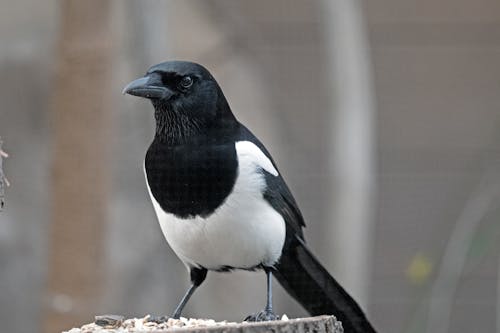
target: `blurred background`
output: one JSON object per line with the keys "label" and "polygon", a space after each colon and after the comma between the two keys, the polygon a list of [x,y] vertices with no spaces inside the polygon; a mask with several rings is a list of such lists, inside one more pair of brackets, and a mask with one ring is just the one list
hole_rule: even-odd
{"label": "blurred background", "polygon": [[[496,0],[429,0],[419,1],[371,0],[276,1],[186,0],[158,1],[84,0],[4,1],[0,1],[0,133],[10,157],[4,161],[4,170],[12,185],[6,190],[6,207],[0,214],[0,320],[4,332],[56,332],[93,321],[94,314],[113,313],[131,316],[170,314],[190,282],[186,270],[163,239],[146,190],[142,168],[144,154],[154,133],[152,109],[147,101],[120,94],[124,84],[144,74],[150,65],[173,58],[202,62],[218,80],[236,116],[259,136],[273,155],[307,219],[306,240],[320,259],[357,299],[380,332],[500,332],[500,162],[500,3]],[[229,274],[211,273],[185,310],[185,316],[237,321],[262,308],[265,300],[265,274],[240,272]],[[275,310],[293,317],[307,314],[276,285]]]}

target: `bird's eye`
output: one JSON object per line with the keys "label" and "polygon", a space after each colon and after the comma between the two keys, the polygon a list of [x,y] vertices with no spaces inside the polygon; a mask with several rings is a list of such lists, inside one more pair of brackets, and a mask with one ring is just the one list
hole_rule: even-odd
{"label": "bird's eye", "polygon": [[193,82],[193,80],[190,76],[186,76],[182,78],[179,84],[182,89],[186,89],[192,86]]}

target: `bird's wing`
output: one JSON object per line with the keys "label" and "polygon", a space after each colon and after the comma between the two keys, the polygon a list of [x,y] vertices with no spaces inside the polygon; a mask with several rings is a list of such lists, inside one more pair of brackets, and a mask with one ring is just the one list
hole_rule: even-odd
{"label": "bird's wing", "polygon": [[[302,229],[305,225],[304,219],[290,190],[280,174],[275,175],[265,170],[262,170],[265,176],[266,184],[266,189],[263,195],[265,200],[278,212],[282,215],[287,225],[287,227],[294,231],[295,235],[302,239],[303,239],[303,234]],[[249,141],[256,145],[262,152],[272,163],[275,169],[277,169],[276,165],[270,154],[265,147],[245,126],[241,125],[238,141]]]}

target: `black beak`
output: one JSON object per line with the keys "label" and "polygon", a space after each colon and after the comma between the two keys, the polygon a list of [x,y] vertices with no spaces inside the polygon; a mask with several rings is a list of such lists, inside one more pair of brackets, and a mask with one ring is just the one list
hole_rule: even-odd
{"label": "black beak", "polygon": [[159,84],[162,84],[150,76],[146,76],[135,80],[131,82],[123,89],[122,93],[145,98],[152,99],[168,99],[175,93],[167,88]]}

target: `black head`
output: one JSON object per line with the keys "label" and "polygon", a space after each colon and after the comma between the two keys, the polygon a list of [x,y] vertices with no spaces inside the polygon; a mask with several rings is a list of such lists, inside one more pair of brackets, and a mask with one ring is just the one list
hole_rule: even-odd
{"label": "black head", "polygon": [[[186,136],[197,129],[201,131],[220,126],[226,126],[237,123],[220,88],[216,81],[207,69],[196,63],[184,61],[169,61],[152,66],[144,76],[131,82],[124,88],[123,93],[150,99],[155,109],[155,117],[157,121],[157,136],[159,131],[166,135]],[[184,131],[177,133],[168,133],[180,129]]]}

